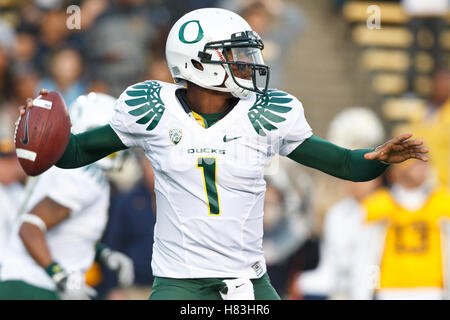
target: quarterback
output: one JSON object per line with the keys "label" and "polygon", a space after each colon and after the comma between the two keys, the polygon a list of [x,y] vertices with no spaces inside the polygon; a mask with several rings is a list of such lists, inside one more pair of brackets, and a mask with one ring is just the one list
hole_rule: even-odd
{"label": "quarterback", "polygon": [[263,42],[244,19],[230,11],[214,8],[206,8],[187,13],[176,22],[169,33],[166,45],[166,58],[175,84],[149,80],[129,86],[116,101],[115,112],[108,125],[72,136],[63,155],[56,165],[61,168],[73,168],[87,165],[119,150],[134,147],[141,147],[152,164],[155,175],[155,187],[157,210],[153,254],[151,265],[155,279],[150,299],[279,299],[268,278],[262,247],[263,231],[263,205],[265,193],[264,166],[276,153],[288,157],[297,162],[340,178],[356,181],[370,180],[381,174],[390,164],[413,158],[427,160],[421,141],[409,140],[411,133],[399,136],[374,149],[350,150],[338,147],[315,136],[305,118],[302,104],[297,98],[285,92],[268,87],[270,71],[262,56]]}

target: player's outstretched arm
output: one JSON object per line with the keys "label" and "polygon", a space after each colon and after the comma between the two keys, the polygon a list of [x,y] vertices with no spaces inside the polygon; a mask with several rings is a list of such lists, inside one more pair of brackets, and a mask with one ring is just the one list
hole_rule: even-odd
{"label": "player's outstretched arm", "polygon": [[404,161],[413,158],[419,159],[425,161],[429,160],[423,155],[429,151],[421,146],[424,142],[417,140],[408,140],[413,134],[406,134],[392,139],[375,149],[361,149],[351,150],[340,147],[318,137],[314,136],[307,139],[291,153],[287,156],[291,159],[303,165],[317,169],[323,172],[339,178],[356,182],[367,181],[371,180],[381,175],[390,164]]}
{"label": "player's outstretched arm", "polygon": [[58,167],[67,169],[81,167],[95,162],[113,153],[127,148],[121,141],[117,135],[109,125],[105,125],[76,135],[72,134],[70,138],[69,143],[64,153],[56,165]]}

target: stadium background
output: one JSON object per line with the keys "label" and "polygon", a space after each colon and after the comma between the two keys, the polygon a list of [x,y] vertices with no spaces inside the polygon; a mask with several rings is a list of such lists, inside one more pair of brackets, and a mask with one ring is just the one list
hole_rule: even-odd
{"label": "stadium background", "polygon": [[[439,108],[449,110],[450,24],[449,4],[442,1],[393,1],[297,0],[293,1],[211,0],[164,1],[160,0],[90,0],[74,1],[52,0],[0,0],[0,133],[2,154],[8,154],[12,149],[13,124],[17,116],[17,108],[26,98],[36,96],[41,88],[61,91],[68,105],[78,96],[91,91],[110,93],[117,97],[126,86],[144,79],[172,81],[164,60],[165,39],[172,24],[183,14],[193,9],[216,6],[230,9],[244,16],[265,41],[264,58],[272,70],[271,85],[294,94],[302,101],[308,121],[318,137],[331,138],[329,127],[336,115],[352,107],[362,107],[376,113],[382,122],[386,139],[399,132],[410,129],[429,144],[436,180],[449,188],[450,120],[448,111],[429,127],[423,127],[429,114]],[[270,187],[267,194],[264,245],[272,282],[283,298],[307,298],[297,287],[298,274],[318,267],[324,219],[329,208],[348,194],[343,182],[279,158],[278,174],[266,176]],[[103,241],[113,248],[127,253],[135,261],[136,285],[132,290],[115,289],[115,276],[95,265],[90,271],[88,280],[99,289],[101,299],[127,299],[142,297],[141,291],[147,292],[152,282],[150,264],[154,205],[152,199],[152,172],[148,164],[137,151],[121,173],[112,175],[113,192],[109,223]],[[348,129],[339,138],[340,144],[352,144],[352,136],[361,134],[357,119],[353,123],[348,121],[340,124]],[[81,7],[81,29],[68,30],[67,25],[72,13],[66,11],[71,4]],[[369,131],[366,146],[376,140]],[[0,166],[0,175],[9,170],[3,162]],[[419,8],[414,7],[418,2],[429,3]]]}

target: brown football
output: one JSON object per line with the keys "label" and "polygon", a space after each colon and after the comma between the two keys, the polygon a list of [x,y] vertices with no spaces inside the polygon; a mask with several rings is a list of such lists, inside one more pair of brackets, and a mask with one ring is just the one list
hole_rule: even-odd
{"label": "brown football", "polygon": [[31,176],[36,176],[46,171],[60,159],[68,144],[70,137],[70,131],[71,125],[68,111],[64,100],[58,92],[51,91],[38,97],[33,100],[33,106],[26,109],[25,114],[21,116],[20,120],[16,127],[15,140],[16,153],[20,163],[25,172]]}

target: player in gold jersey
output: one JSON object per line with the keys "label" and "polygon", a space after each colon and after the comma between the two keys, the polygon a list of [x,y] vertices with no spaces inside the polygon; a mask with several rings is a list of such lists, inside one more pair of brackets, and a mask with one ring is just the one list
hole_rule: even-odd
{"label": "player in gold jersey", "polygon": [[392,172],[394,183],[390,189],[382,189],[366,199],[363,204],[367,213],[366,221],[370,223],[375,222],[384,222],[386,229],[384,241],[384,247],[380,258],[378,287],[375,293],[376,299],[440,299],[444,298],[446,286],[444,282],[447,274],[445,269],[448,265],[445,254],[448,244],[445,240],[444,223],[446,218],[450,218],[450,195],[449,191],[433,185],[428,174],[429,168],[427,164],[419,161],[410,161],[392,168]]}

